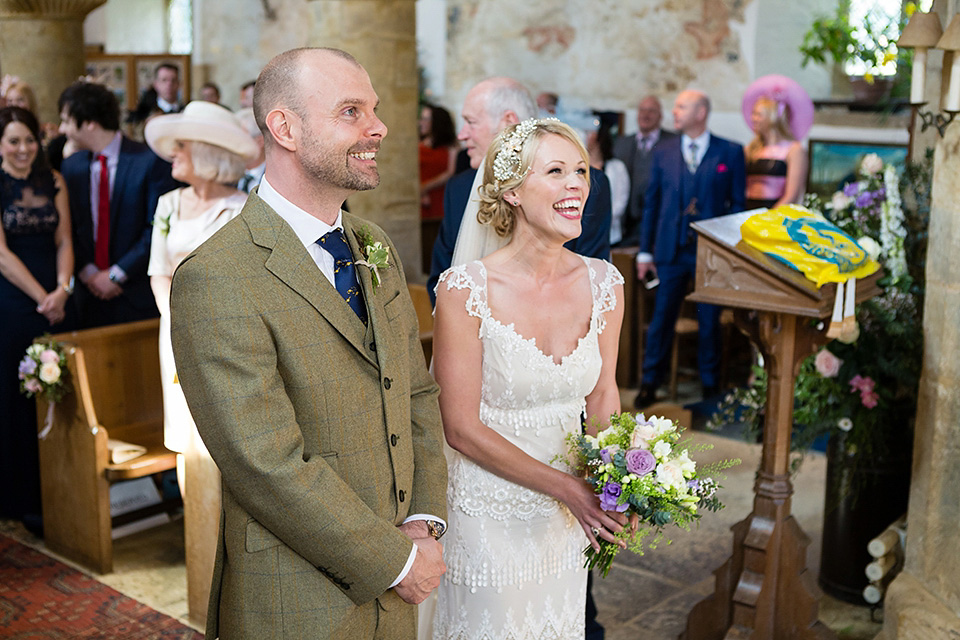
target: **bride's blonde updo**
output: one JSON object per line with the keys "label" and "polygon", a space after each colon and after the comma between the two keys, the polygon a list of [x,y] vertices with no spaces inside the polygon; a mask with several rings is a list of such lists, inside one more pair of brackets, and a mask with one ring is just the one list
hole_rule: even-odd
{"label": "bride's blonde updo", "polygon": [[[554,118],[541,119],[529,119],[505,129],[495,138],[487,152],[483,167],[483,183],[479,188],[479,210],[476,217],[481,224],[490,225],[499,237],[509,237],[514,230],[517,208],[506,201],[503,196],[507,191],[516,190],[523,185],[541,140],[547,135],[553,134],[564,138],[577,148],[586,166],[589,166],[589,157],[578,134],[569,126]],[[589,187],[589,171],[585,176]]]}

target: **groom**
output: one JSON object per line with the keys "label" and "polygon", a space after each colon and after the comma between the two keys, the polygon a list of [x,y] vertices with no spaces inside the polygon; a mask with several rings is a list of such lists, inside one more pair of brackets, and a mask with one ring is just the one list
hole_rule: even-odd
{"label": "groom", "polygon": [[[220,534],[205,637],[210,638],[413,639],[416,635],[416,607],[437,586],[445,569],[438,540],[444,529],[446,472],[436,386],[425,369],[414,310],[393,245],[379,228],[340,210],[349,194],[378,186],[376,156],[387,130],[374,112],[379,100],[364,69],[348,53],[331,49],[297,49],[280,54],[267,64],[256,83],[254,111],[266,144],[266,172],[260,187],[251,194],[241,214],[186,259],[175,273],[172,291],[172,332],[179,379],[203,440],[222,473],[223,493]],[[372,285],[370,267],[352,262],[373,241],[389,247],[389,267],[379,269],[379,286]]]}

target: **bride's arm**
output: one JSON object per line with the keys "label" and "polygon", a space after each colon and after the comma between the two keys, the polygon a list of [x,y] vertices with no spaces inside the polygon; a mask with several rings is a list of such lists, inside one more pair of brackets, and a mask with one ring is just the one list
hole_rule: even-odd
{"label": "bride's arm", "polygon": [[558,499],[565,504],[579,521],[591,542],[597,548],[589,528],[598,527],[604,530],[601,534],[607,540],[614,541],[612,533],[622,530],[620,514],[609,514],[600,508],[598,499],[583,480],[539,462],[481,422],[479,416],[482,371],[482,347],[478,337],[479,320],[464,311],[469,290],[465,289],[449,289],[442,283],[438,288],[434,330],[434,373],[441,390],[439,399],[445,437],[449,445],[487,470],[512,482]]}
{"label": "bride's arm", "polygon": [[615,285],[613,289],[616,300],[616,307],[605,313],[606,325],[599,337],[599,345],[602,364],[601,373],[595,388],[586,398],[586,429],[589,434],[595,436],[599,428],[606,428],[609,424],[611,415],[620,413],[621,407],[619,390],[615,378],[621,327],[623,316],[623,285]]}

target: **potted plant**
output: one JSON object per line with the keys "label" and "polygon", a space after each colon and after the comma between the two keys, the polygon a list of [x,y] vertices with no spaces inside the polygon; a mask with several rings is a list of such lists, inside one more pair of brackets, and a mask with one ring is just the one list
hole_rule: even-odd
{"label": "potted plant", "polygon": [[[802,55],[801,66],[805,67],[811,62],[822,64],[835,63],[849,78],[854,97],[858,102],[875,103],[889,94],[894,84],[895,62],[898,58],[896,42],[905,21],[917,8],[913,3],[907,3],[901,19],[868,13],[862,21],[851,22],[848,3],[841,0],[832,16],[819,15],[804,36],[799,50]],[[899,53],[899,61],[909,69],[911,50]]]}
{"label": "potted plant", "polygon": [[[817,438],[829,437],[827,483],[820,582],[825,591],[845,600],[859,601],[866,582],[863,570],[867,563],[866,542],[906,511],[913,433],[923,355],[922,324],[926,243],[933,155],[929,152],[924,162],[908,165],[901,176],[873,153],[862,159],[856,180],[834,194],[830,202],[808,196],[807,207],[820,212],[877,257],[884,269],[881,294],[861,304],[857,311],[859,335],[849,343],[834,340],[801,363],[795,386],[793,449],[795,470],[804,452]],[[713,419],[714,424],[744,421],[751,437],[761,429],[766,398],[766,378],[763,369],[756,368],[751,385],[728,396]]]}

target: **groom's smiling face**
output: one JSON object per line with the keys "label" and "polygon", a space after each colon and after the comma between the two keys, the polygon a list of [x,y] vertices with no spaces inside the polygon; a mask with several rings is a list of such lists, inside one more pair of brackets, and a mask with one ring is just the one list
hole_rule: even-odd
{"label": "groom's smiling face", "polygon": [[353,191],[374,189],[379,183],[376,155],[388,130],[375,113],[379,100],[364,69],[348,60],[327,55],[323,65],[307,65],[303,72],[306,76],[303,86],[316,87],[315,91],[305,94],[301,120],[301,129],[298,144],[298,156],[305,170],[321,183]]}

